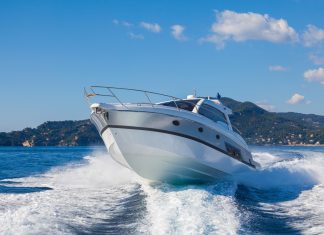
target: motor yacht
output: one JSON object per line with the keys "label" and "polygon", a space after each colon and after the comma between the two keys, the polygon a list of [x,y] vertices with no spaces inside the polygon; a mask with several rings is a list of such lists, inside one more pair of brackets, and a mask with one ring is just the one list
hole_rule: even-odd
{"label": "motor yacht", "polygon": [[[104,86],[93,86],[85,90],[85,96],[90,100],[91,116],[91,122],[95,125],[105,144],[112,158],[121,165],[130,169],[142,177],[154,181],[159,181],[177,184],[186,183],[201,183],[214,181],[243,171],[256,169],[259,165],[253,159],[250,151],[244,139],[232,127],[229,117],[233,112],[222,104],[219,97],[198,97],[194,95],[190,95],[183,99],[160,93],[142,90]],[[144,102],[126,101],[119,97],[118,92],[134,93],[143,95],[146,99]],[[110,98],[112,102],[93,102],[93,98]],[[154,101],[153,96],[159,96],[162,101]]]}

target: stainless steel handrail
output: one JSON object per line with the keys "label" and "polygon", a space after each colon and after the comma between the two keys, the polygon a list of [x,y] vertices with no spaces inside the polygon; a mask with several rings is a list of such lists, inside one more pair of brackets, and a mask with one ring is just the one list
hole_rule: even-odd
{"label": "stainless steel handrail", "polygon": [[[169,95],[161,93],[144,90],[130,88],[126,88],[109,86],[90,86],[89,89],[91,92],[90,94],[86,88],[84,88],[85,97],[89,99],[90,98],[94,96],[100,96],[113,97],[119,103],[124,107],[128,109],[128,108],[124,102],[117,96],[113,90],[119,90],[132,91],[139,92],[143,93],[146,97],[150,105],[154,108],[156,104],[151,101],[153,100],[149,97],[150,93],[152,95],[157,95],[161,96],[166,97],[174,102],[176,108],[179,110],[179,108],[176,102],[174,101],[180,100],[182,99]],[[104,94],[96,92],[95,88],[101,88],[109,90],[109,94]]]}
{"label": "stainless steel handrail", "polygon": [[[120,90],[131,91],[140,92],[144,94],[148,101],[148,103],[138,102],[136,103],[139,104],[150,104],[153,108],[160,103],[153,103],[150,97],[149,98],[149,94],[157,95],[169,98],[169,102],[173,102],[178,111],[182,110],[181,109],[178,105],[176,101],[189,102],[187,103],[191,104],[190,102],[177,97],[161,93],[149,91],[147,90],[128,88],[117,87],[111,86],[90,86],[89,89],[92,93],[88,93],[86,88],[84,88],[84,91],[86,98],[90,98],[94,96],[100,96],[111,97],[115,99],[120,104],[124,107],[124,108],[129,109],[125,103],[119,98],[113,90]],[[104,94],[96,92],[95,88],[107,89],[109,92],[109,94]],[[202,105],[196,104],[195,108],[198,109],[204,109],[204,108],[200,106]],[[198,97],[196,98],[202,99],[206,99],[206,97]],[[205,108],[205,110],[209,110],[207,109]]]}
{"label": "stainless steel handrail", "polygon": [[[176,101],[182,100],[180,101],[185,102],[191,103],[190,102],[177,97],[161,93],[138,89],[107,86],[90,86],[89,89],[91,92],[90,94],[86,88],[84,88],[84,92],[85,96],[88,100],[89,105],[90,103],[89,98],[96,96],[112,97],[113,98],[120,104],[125,108],[128,109],[127,104],[122,101],[116,94],[113,90],[122,90],[129,91],[140,92],[144,94],[148,101],[148,103],[139,102],[136,104],[150,104],[154,109],[156,104],[157,105],[160,103],[153,103],[152,100],[149,95],[158,95],[163,97],[167,97],[169,100],[169,102],[173,102],[178,111],[181,111]],[[239,135],[243,135],[242,134],[236,127],[232,125],[233,131],[236,134],[242,139],[243,138]],[[96,92],[96,88],[102,89],[106,89],[109,93],[110,94],[104,94]],[[202,109],[204,109],[200,104],[196,104],[195,107],[197,110]],[[197,97],[197,98],[201,99],[205,99],[208,97]],[[205,110],[209,110],[207,109],[205,107]]]}

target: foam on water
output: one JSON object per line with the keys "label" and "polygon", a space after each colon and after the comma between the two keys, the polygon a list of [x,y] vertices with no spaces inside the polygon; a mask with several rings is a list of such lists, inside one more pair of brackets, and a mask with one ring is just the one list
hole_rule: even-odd
{"label": "foam on water", "polygon": [[267,152],[259,152],[254,154],[254,158],[262,164],[262,169],[256,172],[248,172],[244,174],[236,176],[237,182],[252,188],[243,190],[237,194],[251,194],[243,198],[246,202],[245,209],[250,212],[248,216],[253,217],[244,219],[247,224],[256,216],[263,216],[268,218],[262,220],[261,226],[265,227],[270,226],[276,226],[280,228],[269,228],[268,232],[276,233],[281,232],[311,234],[321,234],[324,230],[324,152],[300,151],[299,154],[290,153],[295,157],[285,158],[283,153],[277,155]]}
{"label": "foam on water", "polygon": [[[133,183],[136,177],[133,173],[126,169],[121,167],[108,157],[98,153],[93,157],[85,157],[86,163],[79,165],[71,165],[61,168],[54,169],[48,173],[35,177],[30,177],[15,179],[11,186],[30,188],[37,187],[47,187],[51,190],[45,190],[37,193],[7,194],[0,194],[0,234],[65,234],[92,231],[94,225],[102,223],[121,213],[125,210],[123,200],[125,200],[138,192],[138,185]],[[115,213],[108,213],[113,210]]]}
{"label": "foam on water", "polygon": [[179,186],[177,187],[164,184],[151,185],[149,184],[142,184],[142,188],[147,196],[146,201],[147,213],[147,223],[142,231],[149,228],[149,234],[236,234],[239,227],[239,214],[233,198],[236,186],[231,182],[220,182],[216,185],[204,186]]}
{"label": "foam on water", "polygon": [[296,200],[290,201],[285,202],[277,205],[284,209],[285,212],[296,219],[292,223],[293,226],[300,229],[305,234],[322,234],[324,231],[324,185],[317,185],[310,190],[302,192]]}
{"label": "foam on water", "polygon": [[65,167],[57,168],[53,170],[48,174],[45,175],[45,177],[51,177],[51,183],[55,185],[71,187],[98,188],[106,187],[128,183],[135,181],[136,175],[128,169],[121,166],[111,159],[111,157],[104,153],[99,152],[91,154],[93,156],[87,156],[83,158],[88,162],[84,165],[69,165]]}
{"label": "foam on water", "polygon": [[255,160],[261,163],[261,169],[257,170],[251,170],[234,176],[237,182],[250,186],[261,188],[270,188],[274,187],[311,185],[311,186],[324,183],[324,153],[316,153],[304,152],[304,157],[299,156],[295,157],[285,158],[281,156],[277,156],[267,152],[263,153],[258,152],[258,153],[253,154]]}
{"label": "foam on water", "polygon": [[[11,192],[0,193],[0,234],[51,234],[102,233],[123,234],[127,233],[154,234],[247,234],[277,232],[289,227],[293,230],[286,230],[308,234],[320,234],[324,229],[324,151],[299,151],[295,152],[283,151],[259,151],[253,153],[255,160],[260,162],[262,166],[260,170],[247,172],[236,176],[231,180],[225,180],[212,185],[184,186],[173,186],[165,184],[150,183],[137,176],[129,170],[118,165],[106,154],[96,152],[86,157],[80,162],[55,168],[44,174],[36,176],[12,179],[7,179],[0,181],[0,185],[17,189]],[[276,231],[270,229],[275,226],[280,230]],[[281,222],[285,223],[283,227],[277,226]],[[269,215],[272,219],[268,224]],[[266,217],[264,221],[261,217]]]}
{"label": "foam on water", "polygon": [[[275,232],[296,232],[301,231],[315,234],[323,228],[324,221],[324,207],[322,206],[324,199],[322,194],[324,179],[324,152],[307,152],[280,152],[276,154],[269,152],[257,152],[253,154],[255,159],[261,163],[261,169],[256,171],[250,171],[233,177],[234,181],[226,181],[208,186],[199,186],[175,187],[163,184],[159,185],[142,184],[142,188],[147,196],[146,200],[148,213],[147,218],[149,222],[145,227],[150,227],[151,234],[238,234],[261,233],[267,230]],[[244,193],[256,193],[250,190],[241,192],[241,187],[237,188],[237,184],[257,189],[257,195],[250,195],[249,199],[253,200],[254,205],[241,201],[237,198],[237,194]],[[244,225],[244,223],[254,224],[258,220],[258,216],[270,217],[261,221],[262,225],[258,228]],[[322,199],[313,202],[307,198],[308,194]],[[289,209],[292,205],[299,213]],[[272,230],[271,226],[278,226],[276,230]],[[302,217],[306,224],[299,222]],[[319,216],[323,219],[316,221]],[[238,205],[239,202],[246,205]],[[304,213],[302,208],[307,209]],[[307,210],[310,206],[311,210]]]}

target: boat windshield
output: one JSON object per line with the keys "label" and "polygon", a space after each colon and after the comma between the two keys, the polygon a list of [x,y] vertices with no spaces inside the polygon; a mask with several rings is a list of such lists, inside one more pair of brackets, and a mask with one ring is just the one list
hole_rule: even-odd
{"label": "boat windshield", "polygon": [[221,122],[221,124],[226,124],[224,125],[228,126],[227,120],[223,112],[222,112],[216,108],[213,107],[207,104],[203,103],[200,107],[198,111],[198,113],[208,118],[217,123],[217,122]]}
{"label": "boat windshield", "polygon": [[192,111],[200,99],[192,99],[188,100],[181,100],[165,102],[160,104],[161,105],[172,107],[173,107],[189,111]]}

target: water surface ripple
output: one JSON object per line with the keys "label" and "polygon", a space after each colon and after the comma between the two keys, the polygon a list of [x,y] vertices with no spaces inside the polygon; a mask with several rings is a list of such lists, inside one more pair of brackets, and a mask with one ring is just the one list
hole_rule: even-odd
{"label": "water surface ripple", "polygon": [[149,183],[112,161],[103,147],[46,148],[42,147],[31,148],[0,148],[0,234],[324,234],[324,147],[252,147],[254,158],[261,163],[262,169],[257,172],[246,172],[216,183],[207,185],[188,185],[176,186],[160,183]]}

